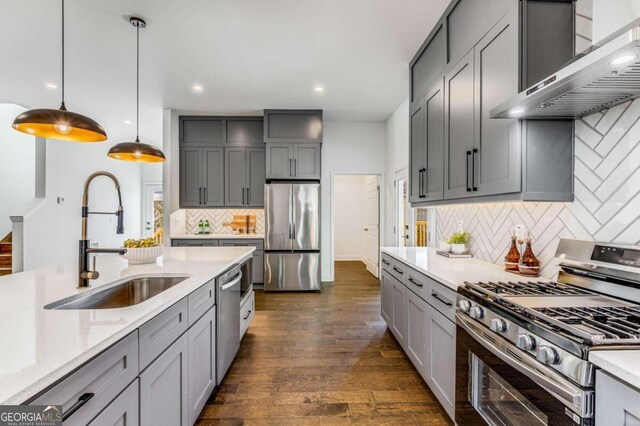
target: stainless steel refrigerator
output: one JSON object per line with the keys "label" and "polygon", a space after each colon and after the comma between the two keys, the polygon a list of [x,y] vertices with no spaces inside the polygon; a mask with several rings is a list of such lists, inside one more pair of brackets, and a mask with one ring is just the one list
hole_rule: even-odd
{"label": "stainless steel refrigerator", "polygon": [[265,291],[320,291],[320,185],[316,183],[293,183],[280,182],[265,184],[265,262],[264,287]]}

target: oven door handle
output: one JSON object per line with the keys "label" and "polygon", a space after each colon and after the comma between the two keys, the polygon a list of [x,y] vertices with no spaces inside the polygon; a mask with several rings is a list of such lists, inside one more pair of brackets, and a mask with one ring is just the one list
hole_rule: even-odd
{"label": "oven door handle", "polygon": [[524,357],[520,360],[510,356],[498,348],[495,343],[485,338],[469,325],[465,319],[458,313],[456,313],[457,324],[461,327],[470,335],[484,347],[511,367],[523,374],[542,388],[556,396],[563,404],[582,417],[587,417],[593,413],[585,412],[585,392],[570,383],[558,374],[550,373],[558,382],[551,379],[538,371],[534,370],[533,360],[529,361]]}

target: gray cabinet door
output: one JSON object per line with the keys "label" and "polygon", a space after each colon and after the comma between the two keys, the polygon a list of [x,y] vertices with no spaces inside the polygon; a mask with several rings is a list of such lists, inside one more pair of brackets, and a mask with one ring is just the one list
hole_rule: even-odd
{"label": "gray cabinet door", "polygon": [[264,283],[264,251],[254,251],[253,256],[253,283]]}
{"label": "gray cabinet door", "polygon": [[223,148],[205,148],[202,150],[203,162],[203,191],[202,198],[204,207],[224,206],[224,152]]}
{"label": "gray cabinet door", "polygon": [[245,203],[246,174],[245,165],[245,148],[225,148],[225,206],[243,206]]}
{"label": "gray cabinet door", "polygon": [[453,420],[455,413],[455,362],[456,334],[456,325],[432,307],[430,305],[429,309],[427,337],[427,347],[429,359],[429,364],[427,367],[428,376],[427,383],[449,415]]}
{"label": "gray cabinet door", "polygon": [[443,21],[440,21],[432,31],[429,36],[428,41],[420,49],[410,64],[410,99],[412,103],[417,100],[422,99],[424,94],[429,90],[429,86],[434,79],[441,71],[447,63],[447,31]]}
{"label": "gray cabinet door", "polygon": [[321,175],[321,144],[315,143],[305,144],[300,143],[296,144],[292,144],[294,154],[293,177],[295,179],[320,179]]}
{"label": "gray cabinet door", "polygon": [[264,142],[273,142],[318,143],[322,142],[322,110],[264,110]]}
{"label": "gray cabinet door", "polygon": [[202,177],[203,173],[202,148],[196,148],[184,147],[180,149],[180,203],[181,207],[198,207],[202,205]]}
{"label": "gray cabinet door", "polygon": [[423,187],[424,181],[423,176],[426,170],[427,154],[427,147],[425,117],[425,110],[424,99],[412,104],[410,115],[409,140],[410,158],[409,201],[412,203],[423,201],[424,195]]}
{"label": "gray cabinet door", "polygon": [[265,148],[247,148],[246,151],[246,205],[253,207],[260,207],[264,206],[264,185],[266,181],[265,158]]}
{"label": "gray cabinet door", "polygon": [[406,293],[407,291],[405,285],[393,278],[389,278],[393,282],[392,303],[393,307],[392,326],[392,331],[396,338],[403,348],[405,348],[406,342],[407,318],[407,298]]}
{"label": "gray cabinet door", "polygon": [[381,314],[387,325],[390,329],[392,327],[393,309],[393,283],[392,279],[386,270],[383,270],[380,278],[381,292]]}
{"label": "gray cabinet door", "polygon": [[421,177],[425,180],[422,185],[423,195],[423,200],[430,201],[441,200],[444,196],[444,151],[445,147],[444,138],[444,127],[445,123],[444,104],[444,96],[443,79],[438,79],[435,85],[426,96],[424,105],[426,126],[426,170]]}
{"label": "gray cabinet door", "polygon": [[428,315],[428,304],[426,302],[411,291],[407,291],[407,322],[406,345],[407,353],[416,368],[425,380],[428,376],[425,372],[428,364],[427,351],[427,337]]}
{"label": "gray cabinet door", "polygon": [[287,143],[266,143],[266,179],[288,179],[292,177],[293,173],[293,159],[294,157],[292,145]]}
{"label": "gray cabinet door", "polygon": [[445,77],[445,198],[449,199],[467,197],[472,195],[470,181],[471,154],[474,142],[474,80],[473,51],[470,51]]}
{"label": "gray cabinet door", "polygon": [[140,351],[139,350],[140,368],[141,370],[147,367],[150,363],[170,346],[170,344],[186,331],[188,327],[188,299],[184,298],[142,325],[138,330]]}
{"label": "gray cabinet door", "polygon": [[517,4],[480,42],[474,49],[475,79],[475,106],[476,116],[475,127],[476,149],[473,153],[472,176],[473,182],[472,187],[477,188],[476,195],[491,195],[521,191],[521,157],[518,119],[491,119],[489,111],[495,106],[500,104],[518,93],[519,48],[518,37],[518,9]]}
{"label": "gray cabinet door", "polygon": [[182,116],[179,121],[179,140],[180,146],[193,146],[218,145],[223,144],[225,139],[223,121],[223,117],[188,116]]}
{"label": "gray cabinet door", "polygon": [[225,117],[226,135],[226,145],[242,146],[257,145],[261,146],[264,144],[263,137],[263,117]]}
{"label": "gray cabinet door", "polygon": [[210,309],[189,329],[187,334],[188,342],[188,361],[189,379],[188,381],[189,421],[190,426],[195,423],[206,402],[214,388],[216,383],[216,354],[215,339],[216,335],[215,310],[215,306]]}
{"label": "gray cabinet door", "polygon": [[187,334],[185,333],[140,374],[140,425],[169,426],[185,426],[189,424],[188,395],[188,347]]}
{"label": "gray cabinet door", "polygon": [[595,419],[595,424],[600,425],[615,425],[636,426],[640,425],[640,392],[616,379],[600,369],[596,370]]}
{"label": "gray cabinet door", "polygon": [[135,426],[139,425],[139,380],[136,379],[96,417],[87,426]]}

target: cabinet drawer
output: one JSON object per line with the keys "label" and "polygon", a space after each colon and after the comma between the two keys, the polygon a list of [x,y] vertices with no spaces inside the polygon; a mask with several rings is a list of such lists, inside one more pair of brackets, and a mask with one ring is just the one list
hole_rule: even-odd
{"label": "cabinet drawer", "polygon": [[[135,331],[77,370],[65,379],[30,403],[34,405],[63,405],[63,416],[73,407],[80,407],[65,421],[65,425],[85,425],[101,411],[130,383],[135,379],[139,372],[138,363],[138,332]],[[79,398],[86,394],[94,395],[83,404]]]}
{"label": "cabinet drawer", "polygon": [[137,379],[132,383],[114,400],[95,418],[89,424],[89,426],[135,426],[139,425],[139,380]]}
{"label": "cabinet drawer", "polygon": [[206,312],[215,304],[215,278],[190,294],[187,299],[188,301],[188,326],[190,327]]}
{"label": "cabinet drawer", "polygon": [[187,330],[187,311],[188,307],[187,298],[184,298],[139,328],[140,364],[141,371],[146,367]]}
{"label": "cabinet drawer", "polygon": [[382,268],[387,271],[391,271],[393,263],[392,262],[392,257],[384,253],[381,253]]}
{"label": "cabinet drawer", "polygon": [[425,275],[410,268],[406,268],[406,286],[413,292],[426,301],[428,292],[428,279]]}
{"label": "cabinet drawer", "polygon": [[428,277],[427,302],[430,304],[451,321],[455,322],[455,305],[457,293],[451,289]]}
{"label": "cabinet drawer", "polygon": [[[383,266],[391,275],[404,284],[406,283],[406,276],[407,266],[400,261],[390,256],[384,256],[383,254]],[[384,261],[385,260],[391,264],[387,265]]]}
{"label": "cabinet drawer", "polygon": [[195,239],[182,239],[184,240],[176,239],[171,239],[171,245],[175,247],[199,247],[218,246],[218,240],[212,239],[205,239],[201,240]]}
{"label": "cabinet drawer", "polygon": [[241,306],[240,315],[240,334],[241,338],[245,333],[252,320],[255,315],[255,298],[253,290]]}
{"label": "cabinet drawer", "polygon": [[264,241],[261,239],[222,239],[218,241],[220,246],[237,246],[246,247],[251,246],[256,247],[256,250],[260,251],[264,251]]}

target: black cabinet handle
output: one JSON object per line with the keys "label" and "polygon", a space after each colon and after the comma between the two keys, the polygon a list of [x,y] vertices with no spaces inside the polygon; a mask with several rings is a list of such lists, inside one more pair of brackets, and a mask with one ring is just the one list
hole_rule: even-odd
{"label": "black cabinet handle", "polygon": [[249,188],[246,188],[246,191],[247,205],[250,205],[250,193]]}
{"label": "black cabinet handle", "polygon": [[203,204],[206,205],[207,198],[206,193],[207,188],[205,186],[203,189]]}
{"label": "black cabinet handle", "polygon": [[407,280],[418,287],[422,288],[423,286],[424,285],[416,281],[412,278],[411,277]]}
{"label": "black cabinet handle", "polygon": [[250,316],[252,312],[252,310],[249,310],[246,316],[246,317],[243,318],[243,320],[247,320]]}
{"label": "black cabinet handle", "polygon": [[294,163],[293,172],[294,177],[297,177],[297,159],[294,159],[293,161]]}
{"label": "black cabinet handle", "polygon": [[394,265],[393,270],[396,272],[400,274],[403,274],[404,272],[396,267]]}
{"label": "black cabinet handle", "polygon": [[383,264],[388,265],[390,265],[390,262],[384,259],[382,260]]}
{"label": "black cabinet handle", "polygon": [[242,203],[244,206],[245,202],[245,192],[243,187],[242,189]]}
{"label": "black cabinet handle", "polygon": [[289,160],[290,174],[289,172],[290,177],[293,177],[294,176],[293,171],[293,159],[291,159]]}
{"label": "black cabinet handle", "polygon": [[199,191],[199,203],[201,206],[202,202],[202,189],[200,186]]}
{"label": "black cabinet handle", "polygon": [[423,168],[422,179],[422,198],[426,198],[427,197],[426,188],[426,184],[425,180],[427,169],[425,168]]}
{"label": "black cabinet handle", "polygon": [[469,163],[471,155],[471,151],[467,151],[466,154],[466,188],[467,192],[471,192],[471,188],[469,184]]}
{"label": "black cabinet handle", "polygon": [[94,393],[83,393],[78,399],[64,414],[63,417],[63,421],[67,420],[67,419],[77,411],[91,399],[94,397]]}
{"label": "black cabinet handle", "polygon": [[475,179],[476,171],[475,173],[476,154],[478,153],[478,149],[474,148],[472,151],[472,187],[473,191],[477,191],[478,189],[476,185]]}
{"label": "black cabinet handle", "polygon": [[432,297],[439,301],[448,307],[452,307],[453,305],[453,303],[441,297],[438,293],[434,292],[431,293]]}

